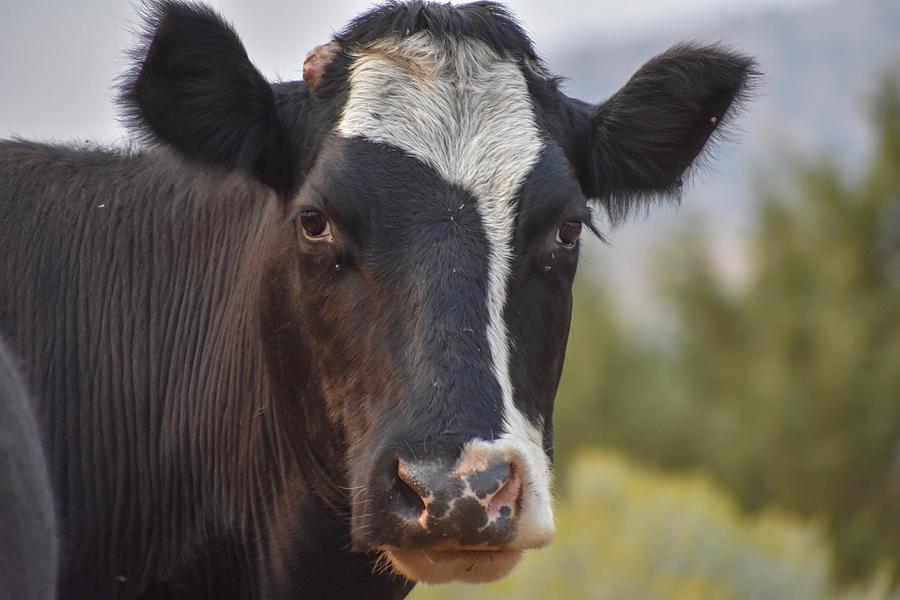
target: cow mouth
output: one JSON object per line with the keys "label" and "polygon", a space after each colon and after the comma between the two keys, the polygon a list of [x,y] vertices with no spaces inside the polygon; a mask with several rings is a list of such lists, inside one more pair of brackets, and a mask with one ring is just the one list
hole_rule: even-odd
{"label": "cow mouth", "polygon": [[385,556],[389,559],[395,570],[410,580],[428,584],[438,584],[456,581],[471,583],[483,583],[500,579],[509,573],[518,563],[522,555],[522,550],[507,549],[487,550],[414,550],[390,548],[384,550]]}

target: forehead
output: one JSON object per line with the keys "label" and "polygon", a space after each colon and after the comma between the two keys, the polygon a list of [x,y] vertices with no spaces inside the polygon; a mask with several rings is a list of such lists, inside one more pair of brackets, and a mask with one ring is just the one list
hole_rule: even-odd
{"label": "forehead", "polygon": [[459,186],[478,199],[482,207],[500,213],[511,211],[511,201],[528,174],[535,166],[544,144],[537,126],[526,80],[517,64],[476,39],[435,37],[425,30],[412,35],[376,42],[357,52],[350,68],[348,97],[336,131],[345,138],[357,137],[398,148],[432,168],[447,182]]}

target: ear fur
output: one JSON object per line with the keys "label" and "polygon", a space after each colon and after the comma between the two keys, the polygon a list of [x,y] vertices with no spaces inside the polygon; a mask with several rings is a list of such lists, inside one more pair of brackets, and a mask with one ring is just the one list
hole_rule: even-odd
{"label": "ear fur", "polygon": [[145,141],[168,144],[188,159],[210,166],[244,172],[260,180],[282,194],[287,194],[294,186],[292,171],[293,153],[278,116],[272,88],[250,61],[238,35],[216,12],[206,6],[167,0],[160,0],[147,6],[144,11],[145,29],[144,44],[133,53],[135,67],[122,79],[120,99],[125,123]]}
{"label": "ear fur", "polygon": [[577,119],[584,125],[590,124],[588,135],[575,135],[583,144],[577,151],[576,171],[585,195],[604,204],[613,222],[623,219],[639,200],[678,196],[685,178],[727,129],[735,114],[748,99],[758,82],[760,74],[753,59],[721,46],[685,43],[673,47],[642,66],[622,88],[601,105],[591,106],[575,101],[570,105],[587,112],[588,119]]}

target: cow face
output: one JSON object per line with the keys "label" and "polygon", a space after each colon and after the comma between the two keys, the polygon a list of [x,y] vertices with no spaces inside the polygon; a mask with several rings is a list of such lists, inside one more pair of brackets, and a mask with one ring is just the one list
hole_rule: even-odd
{"label": "cow face", "polygon": [[[521,549],[545,544],[554,533],[549,490],[550,417],[566,341],[580,229],[589,217],[586,201],[559,147],[544,142],[522,72],[515,63],[502,59],[479,41],[437,44],[423,31],[387,47],[358,51],[347,72],[349,92],[340,117],[293,202],[302,255],[304,320],[320,324],[313,354],[323,362],[319,374],[349,439],[348,466],[350,488],[358,491],[353,521],[356,544],[388,548],[395,565],[416,579],[489,578],[513,564]],[[438,569],[423,568],[438,557],[448,557]]]}
{"label": "cow face", "polygon": [[383,550],[395,568],[411,579],[431,582],[491,580],[508,572],[523,550],[548,544],[554,532],[550,492],[551,412],[567,339],[580,232],[591,227],[590,201],[597,201],[616,218],[638,199],[671,193],[745,90],[753,61],[715,47],[680,46],[649,62],[619,93],[597,107],[566,97],[542,67],[526,36],[503,9],[487,2],[458,7],[416,3],[389,5],[364,15],[306,60],[306,82],[269,85],[250,64],[234,32],[206,8],[160,3],[153,18],[154,33],[133,78],[126,85],[126,100],[140,127],[193,161],[244,172],[268,185],[281,197],[297,282],[292,306],[303,332],[295,341],[308,378],[308,398],[325,406],[340,459],[355,548]]}

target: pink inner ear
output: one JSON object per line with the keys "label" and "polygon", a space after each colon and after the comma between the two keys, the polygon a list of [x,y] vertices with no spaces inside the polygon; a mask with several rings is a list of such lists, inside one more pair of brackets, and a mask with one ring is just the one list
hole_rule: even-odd
{"label": "pink inner ear", "polygon": [[328,66],[337,54],[340,48],[336,42],[329,42],[329,43],[317,46],[308,53],[303,64],[303,80],[311,87],[316,87]]}

